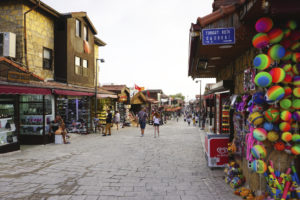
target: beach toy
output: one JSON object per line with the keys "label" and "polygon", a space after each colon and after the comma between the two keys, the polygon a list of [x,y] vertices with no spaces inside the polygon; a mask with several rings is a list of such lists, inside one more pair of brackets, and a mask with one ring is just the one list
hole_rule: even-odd
{"label": "beach toy", "polygon": [[298,87],[299,85],[300,87],[300,76],[294,76],[293,79],[293,84]]}
{"label": "beach toy", "polygon": [[292,105],[294,109],[300,109],[300,99],[295,99],[292,101]]}
{"label": "beach toy", "polygon": [[264,97],[264,93],[262,92],[257,92],[253,94],[252,98],[254,103],[257,104],[263,104],[265,101]]}
{"label": "beach toy", "polygon": [[292,139],[293,142],[300,142],[300,134],[293,134]]}
{"label": "beach toy", "polygon": [[294,20],[289,20],[287,23],[287,27],[292,30],[295,30],[297,27],[297,22]]}
{"label": "beach toy", "polygon": [[269,71],[271,72],[269,72],[272,77],[272,82],[274,83],[278,83],[283,81],[285,77],[285,73],[286,74],[284,70],[284,69],[277,67],[274,68]]}
{"label": "beach toy", "polygon": [[258,49],[266,47],[269,43],[269,39],[267,34],[265,33],[258,33],[253,37],[252,42],[252,43],[255,48],[260,48]]}
{"label": "beach toy", "polygon": [[285,142],[288,142],[292,140],[292,134],[289,132],[285,132],[281,135],[281,139]]}
{"label": "beach toy", "polygon": [[252,112],[263,112],[263,110],[264,110],[262,106],[258,105],[254,105],[252,109]]}
{"label": "beach toy", "polygon": [[298,98],[300,98],[300,87],[296,87],[298,88],[294,88],[293,91],[293,95]]}
{"label": "beach toy", "polygon": [[265,111],[264,115],[265,119],[269,122],[274,122],[278,121],[280,117],[280,113],[277,109],[273,108],[269,108],[269,109]]}
{"label": "beach toy", "polygon": [[300,42],[295,42],[291,45],[290,49],[294,51],[298,51],[300,47]]}
{"label": "beach toy", "polygon": [[266,163],[262,160],[254,160],[251,164],[251,169],[257,173],[261,174],[265,172],[266,172],[267,168],[267,167]]}
{"label": "beach toy", "polygon": [[267,131],[265,129],[261,128],[255,128],[253,131],[253,136],[256,140],[261,141],[262,141],[266,140],[267,136]]}
{"label": "beach toy", "polygon": [[286,51],[286,52],[283,58],[282,59],[282,60],[287,61],[291,59],[292,57],[292,52],[290,51]]}
{"label": "beach toy", "polygon": [[287,64],[283,64],[281,67],[285,72],[289,72],[292,71],[292,65],[289,63],[285,63]]}
{"label": "beach toy", "polygon": [[300,120],[300,111],[295,111],[294,113],[293,111],[292,117],[295,121],[299,122]]}
{"label": "beach toy", "polygon": [[283,97],[288,97],[292,94],[292,90],[291,87],[286,86],[285,88],[284,86],[285,96]]}
{"label": "beach toy", "polygon": [[283,98],[285,94],[285,90],[280,86],[277,85],[270,87],[267,92],[266,95],[266,99],[269,100],[273,101],[277,101]]}
{"label": "beach toy", "polygon": [[267,17],[263,17],[259,19],[258,19],[255,25],[255,28],[257,32],[261,32],[265,33],[270,31],[271,30],[273,26],[273,22],[272,19],[271,19]]}
{"label": "beach toy", "polygon": [[285,149],[285,145],[282,141],[278,141],[280,142],[276,142],[274,145],[274,148],[279,151],[283,151]]}
{"label": "beach toy", "polygon": [[264,122],[263,127],[266,131],[271,131],[273,128],[273,123],[269,122]]}
{"label": "beach toy", "polygon": [[279,125],[280,130],[283,132],[287,132],[291,130],[291,126],[290,123],[286,122],[281,122]]}
{"label": "beach toy", "polygon": [[288,120],[289,122],[292,117],[292,113],[286,110],[281,112],[280,117],[282,121],[286,121],[287,122]]}
{"label": "beach toy", "polygon": [[278,140],[279,138],[279,134],[278,133],[274,131],[270,131],[269,133],[268,131],[267,138],[268,140],[272,142],[274,142]]}
{"label": "beach toy", "polygon": [[300,144],[298,144],[294,145],[291,149],[291,152],[295,155],[299,155],[300,153]]}
{"label": "beach toy", "polygon": [[269,42],[272,44],[278,43],[283,39],[284,35],[283,31],[282,30],[278,28],[276,28],[272,29],[270,32],[269,31],[267,35],[269,39]]}
{"label": "beach toy", "polygon": [[279,60],[284,57],[285,53],[285,49],[282,45],[278,44],[273,45],[270,49],[269,48],[268,55],[269,55],[271,59],[275,60]]}
{"label": "beach toy", "polygon": [[291,128],[291,132],[295,132],[293,133],[298,132],[299,125],[296,123],[292,123]]}
{"label": "beach toy", "polygon": [[300,53],[296,52],[297,53],[293,53],[292,56],[292,61],[296,63],[300,62]]}
{"label": "beach toy", "polygon": [[267,153],[266,148],[265,150],[264,146],[260,145],[255,145],[251,148],[251,152],[254,158],[259,159],[264,159],[266,157]]}
{"label": "beach toy", "polygon": [[286,109],[286,110],[290,108],[292,105],[292,101],[289,99],[284,99],[280,101],[280,106],[282,109]]}
{"label": "beach toy", "polygon": [[272,76],[267,72],[258,72],[260,73],[256,74],[254,81],[257,86],[262,87],[266,87],[270,86],[270,85],[272,82]]}
{"label": "beach toy", "polygon": [[292,66],[292,70],[295,75],[299,75],[300,69],[300,64],[295,64]]}
{"label": "beach toy", "polygon": [[256,56],[253,61],[253,64],[257,69],[262,70],[266,69],[270,66],[271,62],[271,60],[269,56],[265,54],[260,54]]}
{"label": "beach toy", "polygon": [[291,72],[286,72],[284,80],[282,82],[286,84],[288,84],[292,82],[293,80],[294,74],[290,71]]}
{"label": "beach toy", "polygon": [[248,120],[250,123],[256,126],[262,124],[264,120],[264,118],[262,114],[258,112],[254,112],[250,114]]}

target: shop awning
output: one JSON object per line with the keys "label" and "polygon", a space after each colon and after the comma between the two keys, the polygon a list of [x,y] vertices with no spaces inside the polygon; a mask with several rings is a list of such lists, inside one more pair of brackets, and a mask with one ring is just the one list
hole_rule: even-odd
{"label": "shop awning", "polygon": [[111,98],[116,99],[119,97],[117,95],[109,94],[97,94],[97,99],[107,98]]}
{"label": "shop awning", "polygon": [[205,99],[213,99],[214,98],[214,94],[207,94],[209,95],[205,95],[204,98]]}
{"label": "shop awning", "polygon": [[5,85],[0,85],[0,94],[35,94],[46,95],[50,95],[52,90],[44,88],[26,87],[15,86]]}
{"label": "shop awning", "polygon": [[69,96],[91,96],[95,95],[95,93],[91,93],[85,92],[76,91],[66,90],[54,89],[53,92],[55,94]]}

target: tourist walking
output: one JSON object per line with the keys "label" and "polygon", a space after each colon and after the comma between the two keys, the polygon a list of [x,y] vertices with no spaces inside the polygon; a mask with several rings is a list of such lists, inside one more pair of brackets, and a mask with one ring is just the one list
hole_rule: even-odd
{"label": "tourist walking", "polygon": [[190,124],[192,120],[192,119],[191,115],[188,115],[186,120],[189,126],[190,126]]}
{"label": "tourist walking", "polygon": [[109,135],[110,137],[111,133],[112,118],[112,112],[111,114],[110,110],[107,110],[106,125],[105,130],[105,134],[104,132],[103,136]]}
{"label": "tourist walking", "polygon": [[153,121],[154,131],[154,138],[156,138],[156,131],[159,138],[159,129],[160,121],[160,117],[159,113],[156,112],[153,117]]}
{"label": "tourist walking", "polygon": [[146,126],[146,122],[147,116],[148,116],[146,112],[146,108],[142,108],[142,109],[140,112],[139,110],[138,117],[141,130],[141,137],[145,136],[144,135],[144,131]]}
{"label": "tourist walking", "polygon": [[116,124],[117,128],[118,131],[120,120],[120,114],[117,110],[114,117],[114,123]]}

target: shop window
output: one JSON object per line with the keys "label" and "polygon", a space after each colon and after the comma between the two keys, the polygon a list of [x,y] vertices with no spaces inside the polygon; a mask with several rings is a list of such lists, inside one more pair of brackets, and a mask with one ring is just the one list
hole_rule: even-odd
{"label": "shop window", "polygon": [[87,26],[84,26],[83,33],[83,37],[85,41],[88,41],[88,30]]}
{"label": "shop window", "polygon": [[82,75],[81,58],[76,56],[75,57],[75,74],[80,75]]}
{"label": "shop window", "polygon": [[88,76],[88,61],[84,59],[83,59],[82,63],[83,71],[83,76]]}
{"label": "shop window", "polygon": [[52,62],[53,58],[52,54],[52,50],[47,48],[43,48],[43,68],[46,69],[51,70],[52,68]]}
{"label": "shop window", "polygon": [[14,110],[14,105],[13,101],[7,102],[1,102],[2,98],[0,101],[0,148],[2,145],[6,145],[10,144],[15,143],[17,142],[17,138],[16,127],[14,117],[15,117]]}
{"label": "shop window", "polygon": [[81,21],[77,19],[76,20],[76,35],[77,37],[81,37]]}

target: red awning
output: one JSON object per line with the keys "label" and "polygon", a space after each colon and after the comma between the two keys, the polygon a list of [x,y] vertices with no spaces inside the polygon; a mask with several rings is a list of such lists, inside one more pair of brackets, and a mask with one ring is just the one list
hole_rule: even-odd
{"label": "red awning", "polygon": [[0,85],[0,94],[35,94],[46,95],[50,95],[51,93],[51,89],[42,88],[28,87],[13,86],[7,85]]}
{"label": "red awning", "polygon": [[92,96],[96,94],[92,93],[84,92],[75,91],[65,90],[55,89],[54,88],[53,93],[60,95],[71,96]]}

